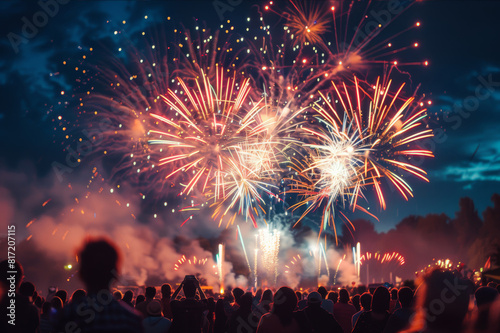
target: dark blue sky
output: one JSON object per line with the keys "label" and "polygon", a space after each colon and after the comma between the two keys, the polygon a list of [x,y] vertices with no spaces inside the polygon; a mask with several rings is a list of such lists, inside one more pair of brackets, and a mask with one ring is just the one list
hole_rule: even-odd
{"label": "dark blue sky", "polygon": [[[377,230],[387,230],[409,214],[445,213],[452,217],[457,209],[459,197],[472,197],[480,213],[489,204],[491,195],[500,189],[500,41],[498,36],[500,1],[421,1],[412,5],[389,26],[393,32],[406,28],[410,22],[422,21],[421,28],[408,33],[404,38],[420,41],[417,59],[428,59],[431,65],[425,68],[419,66],[402,68],[411,74],[413,88],[421,84],[420,92],[429,96],[433,103],[429,110],[435,129],[439,129],[438,135],[426,143],[436,156],[433,160],[426,160],[422,165],[428,172],[430,184],[411,179],[415,197],[406,202],[396,193],[388,193],[389,203],[387,211],[379,212],[373,199],[371,209],[383,223],[377,225]],[[85,91],[84,83],[78,78],[85,76],[62,63],[77,64],[90,47],[109,47],[117,57],[122,57],[115,47],[114,31],[133,36],[135,32],[157,23],[193,28],[197,19],[213,29],[222,24],[213,1],[73,1],[50,8],[55,13],[35,31],[22,31],[26,20],[33,22],[34,17],[44,20],[38,13],[42,10],[37,1],[1,1],[0,6],[1,18],[0,97],[2,101],[0,109],[0,170],[24,170],[20,165],[33,164],[38,178],[53,177],[51,162],[64,160],[65,135],[56,124],[57,116],[62,115],[74,132],[78,129],[78,123],[69,123],[76,118],[78,98],[61,92]],[[223,13],[224,18],[233,21],[236,26],[255,10],[251,5],[265,2],[245,1]],[[65,181],[86,182],[77,169]],[[384,1],[375,4],[383,9]]]}

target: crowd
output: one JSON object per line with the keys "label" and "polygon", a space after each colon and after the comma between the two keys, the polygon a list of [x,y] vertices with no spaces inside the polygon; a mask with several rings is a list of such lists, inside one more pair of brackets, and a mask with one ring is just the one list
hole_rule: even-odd
{"label": "crowd", "polygon": [[[419,332],[463,332],[480,333],[500,332],[500,307],[499,286],[491,282],[486,286],[478,286],[454,272],[436,269],[428,273],[423,282],[414,290],[407,286],[389,289],[382,285],[371,291],[362,287],[329,291],[324,287],[306,292],[295,291],[284,286],[274,292],[269,289],[252,292],[235,288],[218,297],[207,297],[195,276],[187,275],[173,293],[170,284],[162,285],[159,293],[155,287],[146,287],[144,294],[135,295],[132,290],[122,292],[111,287],[119,268],[119,254],[111,242],[103,239],[95,239],[87,242],[79,254],[79,275],[86,288],[74,291],[70,297],[65,290],[54,290],[43,299],[33,284],[23,280],[23,268],[17,261],[14,268],[6,260],[0,263],[1,284],[0,313],[1,318],[0,332],[75,332],[216,333],[255,332],[259,333],[304,332],[372,333]],[[12,317],[12,295],[7,294],[14,287],[16,291],[14,317]]]}

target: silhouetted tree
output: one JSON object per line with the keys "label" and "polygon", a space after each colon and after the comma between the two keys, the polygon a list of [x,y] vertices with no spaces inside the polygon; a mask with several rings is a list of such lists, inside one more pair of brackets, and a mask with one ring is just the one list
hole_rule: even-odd
{"label": "silhouetted tree", "polygon": [[[460,199],[459,203],[460,209],[455,215],[455,219],[452,220],[452,225],[457,237],[457,243],[461,249],[467,249],[474,241],[476,239],[483,224],[474,205],[473,199],[466,197]],[[460,253],[460,255],[464,255],[466,253]]]}

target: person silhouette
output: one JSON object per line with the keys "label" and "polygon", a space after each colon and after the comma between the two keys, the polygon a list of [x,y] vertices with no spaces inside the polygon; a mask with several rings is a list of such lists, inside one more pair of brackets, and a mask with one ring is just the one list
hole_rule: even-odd
{"label": "person silhouette", "polygon": [[143,316],[144,319],[148,316],[147,311],[147,307],[150,302],[155,298],[157,292],[155,287],[149,286],[147,286],[145,292],[145,300],[142,302],[136,305],[136,310],[138,310]]}
{"label": "person silhouette", "polygon": [[[28,296],[21,294],[19,290],[24,276],[24,271],[22,265],[17,261],[11,261],[5,260],[0,263],[0,290],[2,293],[0,296],[0,332],[37,332],[39,324],[39,312]],[[35,287],[31,291],[31,285],[25,285],[26,289],[30,289],[22,291],[33,295]]]}
{"label": "person silhouette", "polygon": [[321,295],[317,292],[312,292],[308,295],[307,302],[307,306],[304,310],[298,311],[304,314],[305,320],[308,326],[312,332],[319,333],[342,333],[343,329],[334,317],[329,312],[325,310],[321,307],[322,299]]}
{"label": "person silhouette", "polygon": [[352,330],[352,319],[353,315],[357,312],[355,307],[351,304],[349,304],[349,292],[345,289],[341,289],[339,292],[339,297],[338,302],[333,305],[333,315],[338,322],[341,326],[344,333],[350,333]]}
{"label": "person silhouette", "polygon": [[[172,296],[171,306],[173,317],[171,329],[171,332],[176,333],[199,333],[203,327],[208,327],[208,321],[203,313],[207,308],[206,297],[195,276],[191,275],[186,275],[183,281],[176,290]],[[182,289],[185,297],[186,298],[180,301],[176,300],[177,295],[179,294]],[[198,292],[201,300],[196,300],[196,292]]]}
{"label": "person silhouette", "polygon": [[102,238],[94,239],[90,238],[85,241],[82,249],[79,253],[79,275],[88,292],[87,296],[78,304],[70,304],[64,308],[56,326],[58,332],[76,331],[84,333],[90,332],[131,333],[143,332],[140,314],[129,307],[123,302],[116,301],[110,290],[111,285],[118,276],[120,261],[120,255],[114,244],[109,240]]}
{"label": "person silhouette", "polygon": [[242,332],[253,333],[256,331],[259,321],[258,317],[255,316],[252,312],[252,305],[253,297],[251,293],[246,293],[238,297],[237,301],[236,301],[239,307],[231,316],[229,319],[227,327],[227,333],[233,333]]}
{"label": "person silhouette", "polygon": [[257,333],[296,333],[301,332],[301,324],[296,315],[294,317],[294,311],[297,305],[297,298],[295,292],[290,288],[286,287],[282,287],[274,294],[274,301],[272,309],[270,313],[264,314],[261,318],[257,329]]}
{"label": "person silhouette", "polygon": [[438,268],[431,271],[424,278],[423,284],[419,286],[416,292],[417,299],[416,312],[410,324],[410,328],[406,332],[460,332],[463,328],[464,319],[467,313],[472,292],[470,281],[462,279],[461,277],[450,271],[445,271]]}
{"label": "person silhouette", "polygon": [[161,286],[161,291],[162,297],[160,301],[162,305],[162,308],[163,316],[171,320],[172,320],[172,311],[170,306],[171,296],[171,288],[170,284],[166,283]]}
{"label": "person silhouette", "polygon": [[390,306],[390,294],[387,288],[379,285],[374,292],[372,299],[371,310],[367,312],[362,313],[358,319],[352,333],[382,333],[385,327],[387,322],[390,315],[388,311]]}
{"label": "person silhouette", "polygon": [[371,306],[372,296],[369,292],[365,292],[360,296],[360,300],[361,310],[353,315],[352,318],[352,327],[355,327],[357,321],[362,313],[367,312],[371,310]]}
{"label": "person silhouette", "polygon": [[414,292],[408,287],[403,287],[399,289],[397,297],[400,307],[395,310],[390,316],[387,323],[383,333],[395,333],[407,328],[409,324],[410,320],[414,313],[413,307],[412,307]]}

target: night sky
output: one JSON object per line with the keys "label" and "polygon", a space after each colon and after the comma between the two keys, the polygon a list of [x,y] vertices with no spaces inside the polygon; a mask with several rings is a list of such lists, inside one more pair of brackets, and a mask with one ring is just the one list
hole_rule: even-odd
{"label": "night sky", "polygon": [[[401,67],[402,71],[408,72],[412,87],[421,86],[419,91],[432,101],[429,111],[434,128],[439,129],[439,135],[429,141],[436,158],[424,161],[423,167],[427,170],[430,184],[412,178],[414,197],[407,202],[394,192],[387,194],[389,203],[386,211],[380,212],[374,201],[371,208],[382,221],[375,226],[378,231],[388,230],[409,214],[445,213],[449,216],[454,216],[460,197],[472,197],[480,214],[489,205],[492,194],[500,190],[500,62],[499,57],[500,3],[495,1],[418,1],[391,23],[390,28],[393,33],[419,20],[423,26],[402,36],[403,41],[419,41],[419,48],[401,56],[430,62],[429,67],[417,66]],[[74,64],[91,48],[107,47],[119,60],[122,55],[117,50],[118,38],[114,34],[133,36],[137,32],[157,24],[165,24],[170,30],[183,24],[188,29],[194,28],[196,20],[215,30],[221,21],[212,1],[73,1],[58,5],[57,12],[31,37],[12,41],[13,35],[23,36],[24,17],[30,20],[42,9],[36,1],[1,1],[1,21],[0,96],[2,103],[0,110],[0,172],[3,180],[10,174],[22,175],[15,181],[4,181],[3,188],[17,194],[20,188],[34,185],[41,190],[56,181],[51,165],[53,161],[64,161],[65,134],[56,123],[59,115],[69,122],[75,118],[78,101],[70,92],[81,87],[78,77],[82,73],[73,71],[73,67],[63,65],[63,60]],[[223,13],[224,19],[230,19],[238,28],[250,12],[255,14],[254,1],[245,1]],[[64,183],[87,184],[89,171],[84,164],[65,176]],[[383,2],[376,2],[376,8],[383,8]],[[74,124],[70,131],[78,131],[78,124]]]}

